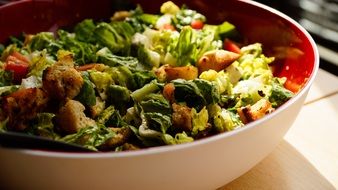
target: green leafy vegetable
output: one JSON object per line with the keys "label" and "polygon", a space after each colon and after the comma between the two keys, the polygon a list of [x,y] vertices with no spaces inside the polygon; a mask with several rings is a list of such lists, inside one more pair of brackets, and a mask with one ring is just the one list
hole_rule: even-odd
{"label": "green leafy vegetable", "polygon": [[233,130],[244,125],[240,119],[238,114],[234,112],[228,110],[224,108],[221,108],[218,104],[208,105],[208,112],[211,117],[211,121],[213,124],[213,125],[217,132],[224,132]]}
{"label": "green leafy vegetable", "polygon": [[0,87],[0,96],[5,96],[10,94],[18,90],[20,86],[21,85],[12,85],[10,86],[6,86]]}
{"label": "green leafy vegetable", "polygon": [[0,87],[7,86],[8,86],[12,84],[13,76],[12,72],[3,70],[0,70]]}
{"label": "green leafy vegetable", "polygon": [[128,124],[124,121],[123,120],[119,113],[114,107],[115,106],[109,106],[97,117],[96,121],[99,125],[100,124],[111,127],[122,127],[127,125]]}
{"label": "green leafy vegetable", "polygon": [[43,70],[55,63],[54,59],[47,55],[47,52],[45,48],[44,50],[40,51],[36,51],[31,54],[31,61],[30,70],[28,74],[28,76],[33,76],[42,77]]}
{"label": "green leafy vegetable", "polygon": [[197,86],[203,95],[208,105],[209,104],[213,104],[218,103],[220,99],[220,95],[218,90],[215,84],[210,82],[206,80],[200,79],[196,79],[192,81],[197,85]]}
{"label": "green leafy vegetable", "polygon": [[149,128],[158,131],[162,132],[163,134],[166,133],[167,129],[171,126],[171,119],[169,116],[161,114],[162,113],[153,112],[149,112],[144,114],[148,122]]}
{"label": "green leafy vegetable", "polygon": [[217,25],[217,35],[219,35],[220,39],[222,39],[236,36],[237,34],[237,33],[236,29],[234,25],[230,23],[225,21],[225,22],[221,23],[223,24]]}
{"label": "green leafy vegetable", "polygon": [[93,83],[89,80],[89,76],[88,72],[84,72],[82,73],[82,77],[84,81],[84,82],[80,91],[80,93],[74,98],[83,104],[89,106],[94,106],[96,103],[96,97]]}
{"label": "green leafy vegetable", "polygon": [[155,67],[159,67],[160,63],[160,54],[159,54],[156,52],[151,50],[144,47],[144,45],[140,45],[138,48],[137,55],[138,59],[147,67],[150,68]]}
{"label": "green leafy vegetable", "polygon": [[118,56],[113,54],[107,47],[101,49],[96,53],[98,57],[98,59],[99,61],[111,67],[122,66],[126,66],[132,68],[136,68],[139,64],[138,60],[136,58],[127,56]]}
{"label": "green leafy vegetable", "polygon": [[4,120],[0,121],[0,132],[6,132],[7,130],[7,126],[6,128],[9,118],[8,117]]}
{"label": "green leafy vegetable", "polygon": [[192,134],[193,136],[197,135],[200,132],[205,130],[208,126],[208,118],[209,120],[208,112],[206,108],[207,107],[203,107],[203,109],[199,112],[197,112],[193,107],[192,112],[192,127],[193,125]]}
{"label": "green leafy vegetable", "polygon": [[139,21],[141,21],[142,23],[146,23],[145,24],[154,26],[159,18],[159,15],[157,15],[144,13],[142,14],[141,14],[137,16]]}
{"label": "green leafy vegetable", "polygon": [[174,52],[171,52],[173,56],[177,58],[177,66],[183,66],[191,64],[193,64],[197,61],[192,57],[195,53],[196,47],[196,42],[194,42],[194,30],[190,27],[184,27],[181,32],[176,46]]}
{"label": "green leafy vegetable", "polygon": [[232,94],[233,88],[233,86],[230,81],[229,75],[223,71],[218,72],[214,70],[209,70],[200,74],[199,78],[209,81],[211,81],[217,88],[220,94]]}
{"label": "green leafy vegetable", "polygon": [[132,36],[135,32],[131,25],[129,23],[125,22],[113,22],[109,24],[107,23],[102,22],[97,25],[94,31],[93,36],[98,44],[99,44],[103,47],[108,47],[111,52],[115,54],[122,55],[130,55],[131,39]]}
{"label": "green leafy vegetable", "polygon": [[138,102],[144,99],[148,94],[156,92],[160,90],[158,86],[155,82],[151,82],[147,84],[143,87],[139,89],[134,91],[131,95],[131,96],[134,100],[134,101]]}
{"label": "green leafy vegetable", "polygon": [[117,85],[110,85],[107,90],[107,94],[108,98],[107,100],[117,107],[117,108],[121,113],[125,113],[128,107],[126,107],[128,104],[130,100],[130,91],[125,87]]}
{"label": "green leafy vegetable", "polygon": [[38,113],[36,118],[31,122],[33,123],[32,125],[29,129],[30,133],[34,134],[35,135],[46,137],[46,138],[57,139],[61,136],[57,134],[52,121],[55,116],[55,114],[51,113]]}
{"label": "green leafy vegetable", "polygon": [[56,40],[53,33],[49,32],[40,32],[32,37],[30,41],[29,41],[27,45],[31,52],[36,51],[36,50],[40,51],[44,49],[47,49],[47,52],[53,55],[56,55],[56,52],[60,49],[62,49],[62,45],[58,44]]}
{"label": "green leafy vegetable", "polygon": [[186,102],[189,107],[193,107],[198,111],[200,111],[206,105],[218,102],[220,97],[219,92],[216,86],[216,85],[205,80],[199,79],[194,79],[196,80],[189,81],[182,79],[177,79],[172,81],[170,81],[174,84],[175,88],[175,99],[179,102]]}
{"label": "green leafy vegetable", "polygon": [[162,138],[165,143],[165,144],[172,145],[177,144],[181,144],[191,142],[195,141],[194,140],[194,138],[189,136],[184,132],[180,133],[176,133],[174,138],[173,136],[172,138],[172,136],[168,134],[164,134]]}
{"label": "green leafy vegetable", "polygon": [[171,81],[174,84],[175,88],[175,99],[179,102],[186,102],[189,107],[194,107],[198,110],[200,110],[206,105],[206,101],[201,92],[195,83],[191,81],[189,81],[182,79],[178,79]]}
{"label": "green leafy vegetable", "polygon": [[22,48],[24,44],[23,39],[24,41],[24,34],[22,34],[22,35],[17,38],[18,37],[10,36],[9,38],[11,42],[11,43],[16,45],[16,47],[21,48]]}
{"label": "green leafy vegetable", "polygon": [[140,102],[140,106],[141,106],[143,111],[146,112],[151,112],[160,113],[166,115],[170,115],[172,111],[171,110],[171,106],[168,100],[164,98],[162,94],[157,94],[151,93],[153,94],[146,95],[142,101]]}
{"label": "green leafy vegetable", "polygon": [[98,71],[94,70],[88,72],[89,74],[90,81],[94,83],[95,87],[95,88],[98,92],[100,94],[101,98],[106,99],[106,91],[109,85],[113,84],[114,82],[111,75],[109,73],[105,72]]}
{"label": "green leafy vegetable", "polygon": [[97,124],[99,125],[92,126],[88,126],[84,128],[81,128],[79,132],[72,134],[66,136],[60,139],[60,140],[68,143],[77,144],[81,145],[89,149],[97,151],[97,147],[98,147],[105,143],[108,139],[113,138],[116,134],[114,131],[109,128],[107,128],[103,125]]}
{"label": "green leafy vegetable", "polygon": [[197,61],[206,51],[218,49],[222,47],[221,41],[215,41],[214,36],[215,38],[215,34],[213,31],[209,30],[196,31],[189,26],[185,26],[180,33],[179,37],[176,41],[172,41],[170,45],[169,50],[170,54],[177,60],[175,66],[195,65]]}
{"label": "green leafy vegetable", "polygon": [[75,37],[77,40],[85,42],[93,42],[92,35],[96,27],[92,19],[86,19],[76,25],[74,29]]}
{"label": "green leafy vegetable", "polygon": [[2,44],[0,44],[0,56],[2,54],[5,49],[5,46]]}
{"label": "green leafy vegetable", "polygon": [[272,83],[271,94],[269,98],[269,100],[272,104],[273,107],[278,107],[295,95],[290,91],[283,87],[283,83],[280,83],[279,80],[275,79],[276,80]]}
{"label": "green leafy vegetable", "polygon": [[155,79],[156,78],[154,73],[150,71],[149,71],[135,70],[137,71],[133,71],[133,79],[135,82],[135,89],[138,89],[144,86]]}
{"label": "green leafy vegetable", "polygon": [[89,43],[79,41],[76,39],[76,35],[73,33],[69,33],[63,30],[59,30],[58,32],[59,38],[59,42],[64,50],[68,50],[72,52],[75,56],[74,55],[74,60],[77,64],[82,65],[86,63],[96,62],[97,58],[95,54],[97,50],[97,47]]}

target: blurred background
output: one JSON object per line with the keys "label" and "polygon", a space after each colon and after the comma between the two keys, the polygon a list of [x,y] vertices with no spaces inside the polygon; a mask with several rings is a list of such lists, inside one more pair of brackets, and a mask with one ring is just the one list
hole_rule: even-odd
{"label": "blurred background", "polygon": [[319,52],[321,58],[320,63],[320,67],[325,70],[338,76],[338,0],[271,0],[255,0],[267,5],[276,9],[282,12],[291,17],[297,21],[311,34],[318,46]]}

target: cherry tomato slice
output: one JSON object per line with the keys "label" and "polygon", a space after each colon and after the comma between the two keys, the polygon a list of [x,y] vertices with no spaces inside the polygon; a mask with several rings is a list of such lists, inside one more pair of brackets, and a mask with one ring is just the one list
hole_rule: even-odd
{"label": "cherry tomato slice", "polygon": [[29,63],[28,59],[21,54],[17,52],[13,52],[12,54],[7,57],[6,62],[4,65],[4,70],[13,72],[13,78],[15,83],[20,83],[23,78],[28,74],[29,70]]}
{"label": "cherry tomato slice", "polygon": [[299,84],[291,81],[289,80],[287,80],[284,85],[285,88],[293,92],[293,93],[297,93],[301,88],[303,86]]}
{"label": "cherry tomato slice", "polygon": [[224,49],[232,52],[240,54],[241,53],[240,49],[235,43],[228,39],[225,39],[224,42],[223,47],[224,45]]}
{"label": "cherry tomato slice", "polygon": [[193,20],[190,25],[192,25],[190,26],[194,29],[197,29],[198,30],[203,28],[204,24],[201,20]]}
{"label": "cherry tomato slice", "polygon": [[11,55],[24,62],[29,63],[29,61],[25,56],[18,52],[14,51],[14,53],[13,51]]}
{"label": "cherry tomato slice", "polygon": [[175,27],[173,25],[169,24],[165,24],[163,27],[163,29],[168,30],[176,31]]}

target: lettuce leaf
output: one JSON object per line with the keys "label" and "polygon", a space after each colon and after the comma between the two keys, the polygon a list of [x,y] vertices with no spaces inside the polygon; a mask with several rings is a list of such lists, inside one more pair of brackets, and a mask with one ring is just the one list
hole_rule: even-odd
{"label": "lettuce leaf", "polygon": [[28,128],[28,133],[34,134],[35,135],[42,136],[48,138],[54,139],[58,139],[60,136],[57,134],[52,121],[55,116],[55,114],[51,113],[38,113],[35,119],[33,120],[31,125],[29,129]]}
{"label": "lettuce leaf", "polygon": [[209,104],[211,104],[219,102],[220,98],[219,89],[218,91],[217,86],[212,83],[202,79],[188,80],[181,79],[177,79],[172,81],[170,81],[174,84],[175,88],[174,95],[177,102],[185,102],[189,107],[193,107],[198,111],[199,111],[205,106]]}
{"label": "lettuce leaf", "polygon": [[118,110],[115,109],[114,106],[111,105],[105,109],[104,110],[96,119],[96,123],[104,125],[108,127],[122,127],[128,125],[122,118],[118,111]]}
{"label": "lettuce leaf", "polygon": [[13,77],[12,72],[3,70],[0,70],[0,87],[12,85],[12,83]]}
{"label": "lettuce leaf", "polygon": [[62,137],[60,140],[69,143],[78,144],[83,146],[89,149],[97,151],[97,147],[105,143],[108,139],[113,138],[116,134],[114,131],[109,128],[108,128],[103,125],[97,124],[99,125],[92,126],[88,126],[80,129],[79,132]]}
{"label": "lettuce leaf", "polygon": [[283,83],[281,83],[276,77],[275,79],[272,83],[271,93],[269,97],[269,100],[274,108],[278,107],[284,103],[292,97],[293,97],[294,94],[290,91],[285,88],[284,89]]}
{"label": "lettuce leaf", "polygon": [[35,51],[32,53],[31,54],[31,64],[29,68],[29,71],[28,76],[31,76],[42,77],[43,70],[55,63],[55,60],[47,54],[47,50],[45,49],[41,51]]}
{"label": "lettuce leaf", "polygon": [[203,107],[203,109],[199,112],[198,112],[193,108],[191,112],[192,112],[192,125],[193,127],[192,132],[191,132],[193,136],[195,136],[200,132],[205,130],[208,126],[208,121],[209,117],[208,112],[206,108],[207,107]]}
{"label": "lettuce leaf", "polygon": [[97,48],[95,45],[77,40],[76,36],[74,33],[70,33],[63,30],[58,30],[58,34],[59,38],[58,42],[62,45],[62,49],[70,51],[74,54],[74,60],[76,64],[82,65],[88,63],[94,63],[97,61],[97,57],[95,54],[97,50]]}
{"label": "lettuce leaf", "polygon": [[113,22],[109,24],[104,22],[98,24],[93,32],[93,37],[98,44],[102,47],[107,47],[113,53],[119,55],[130,55],[131,41],[132,36],[135,32],[133,28],[129,23],[125,22]]}
{"label": "lettuce leaf", "polygon": [[84,81],[84,82],[79,93],[75,98],[77,100],[83,104],[87,106],[94,106],[96,103],[96,97],[93,83],[90,81],[88,72],[82,72],[82,77]]}
{"label": "lettuce leaf", "polygon": [[87,42],[93,42],[92,36],[94,31],[96,27],[92,19],[86,19],[76,25],[74,28],[75,38],[80,41]]}
{"label": "lettuce leaf", "polygon": [[158,94],[152,93],[150,94],[145,96],[145,97],[140,103],[140,105],[143,111],[147,113],[147,112],[151,112],[160,113],[165,115],[169,115],[172,113],[171,106],[168,100],[164,98],[162,94]]}
{"label": "lettuce leaf", "polygon": [[41,32],[39,33],[38,33],[31,38],[27,44],[28,49],[32,52],[36,51],[36,50],[40,51],[44,49],[47,49],[47,52],[51,54],[52,55],[56,55],[57,51],[60,49],[62,49],[62,45],[58,43],[54,36],[55,35],[51,32]]}

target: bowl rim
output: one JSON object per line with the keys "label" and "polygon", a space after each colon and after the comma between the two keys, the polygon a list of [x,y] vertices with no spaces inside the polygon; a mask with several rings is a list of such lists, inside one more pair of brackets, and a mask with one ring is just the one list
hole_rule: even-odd
{"label": "bowl rim", "polygon": [[283,13],[275,9],[261,3],[253,1],[241,0],[237,0],[251,5],[252,5],[270,12],[295,26],[301,33],[305,35],[311,46],[314,54],[314,65],[310,75],[307,81],[305,82],[303,87],[296,95],[286,102],[273,112],[267,115],[260,119],[247,124],[243,127],[239,128],[235,130],[215,135],[192,142],[188,143],[173,145],[167,145],[142,149],[133,151],[111,152],[100,152],[88,153],[68,152],[54,151],[42,150],[20,149],[13,149],[9,148],[1,147],[0,148],[9,149],[24,154],[43,157],[62,158],[84,158],[88,159],[107,158],[115,158],[130,157],[147,156],[157,154],[180,151],[180,150],[192,148],[199,146],[203,144],[209,144],[220,140],[224,138],[229,138],[239,133],[242,133],[255,127],[257,127],[264,122],[271,119],[280,113],[284,111],[298,100],[307,93],[317,74],[319,67],[319,54],[317,46],[315,42],[311,36],[300,24],[290,17]]}

